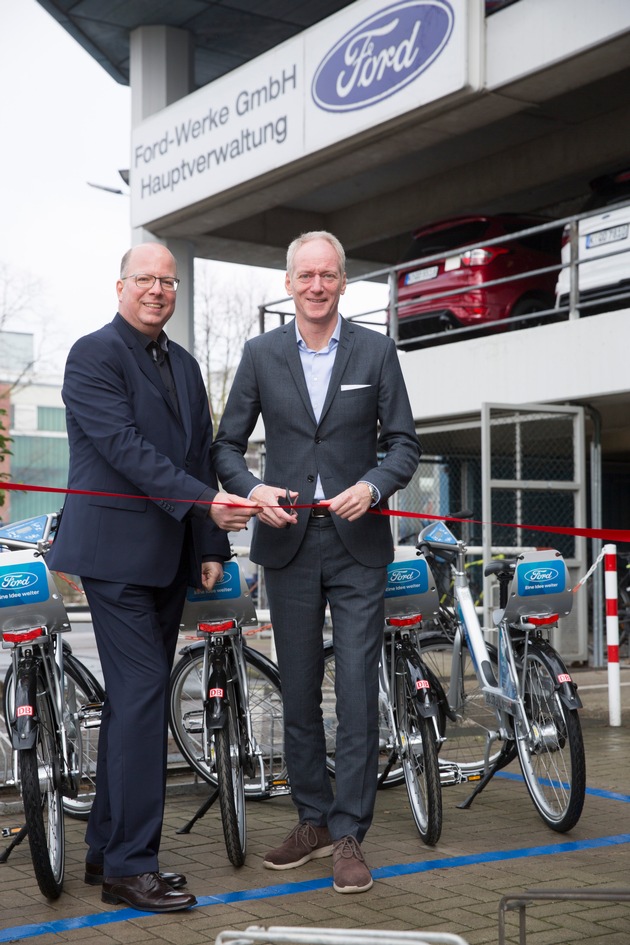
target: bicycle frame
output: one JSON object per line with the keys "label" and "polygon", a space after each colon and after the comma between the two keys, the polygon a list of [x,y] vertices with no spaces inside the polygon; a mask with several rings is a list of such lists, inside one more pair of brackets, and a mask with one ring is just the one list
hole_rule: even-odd
{"label": "bicycle frame", "polygon": [[[557,624],[558,616],[570,613],[572,601],[566,566],[557,552],[527,552],[519,555],[516,564],[505,560],[495,562],[486,568],[486,573],[495,573],[503,581],[502,606],[495,614],[495,624],[498,679],[495,674],[493,663],[472,597],[465,569],[466,544],[455,538],[443,522],[424,527],[418,539],[418,548],[445,557],[451,564],[457,622],[452,640],[453,652],[448,685],[444,688],[448,711],[454,719],[462,709],[464,694],[461,690],[463,647],[467,647],[485,702],[495,711],[497,731],[487,733],[484,777],[468,802],[484,787],[497,769],[507,762],[503,755],[491,767],[489,763],[491,747],[496,740],[507,744],[516,737],[525,740],[535,752],[550,735],[531,723],[526,706],[525,673],[519,670],[514,647],[518,639],[520,661],[525,665],[531,635],[552,672],[555,689],[568,711],[582,707],[576,689],[559,656],[542,637],[543,628]],[[558,564],[556,585],[548,579],[550,559]],[[533,577],[527,586],[519,569],[528,568]]]}
{"label": "bicycle frame", "polygon": [[[246,741],[240,760],[248,777],[254,778],[256,769],[259,773],[261,793],[269,789],[266,780],[263,755],[254,734],[249,706],[249,692],[241,629],[235,619],[198,624],[198,632],[205,638],[202,678],[202,690],[204,698],[204,710],[205,746],[210,744],[209,735],[226,724],[229,700],[228,682],[232,687],[237,703],[237,713]],[[270,793],[288,793],[287,782],[271,786]]]}

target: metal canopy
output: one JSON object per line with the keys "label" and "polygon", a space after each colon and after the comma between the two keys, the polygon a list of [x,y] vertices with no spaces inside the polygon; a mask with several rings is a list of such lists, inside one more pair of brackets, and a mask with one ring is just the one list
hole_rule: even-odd
{"label": "metal canopy", "polygon": [[350,4],[351,0],[254,0],[128,0],[37,0],[44,9],[120,84],[129,84],[129,33],[137,28],[152,25],[168,26],[188,30],[194,36],[196,85],[201,87],[267,51]]}

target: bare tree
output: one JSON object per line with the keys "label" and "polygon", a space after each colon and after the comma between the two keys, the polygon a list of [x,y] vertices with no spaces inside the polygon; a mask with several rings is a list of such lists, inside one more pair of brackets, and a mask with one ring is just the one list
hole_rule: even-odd
{"label": "bare tree", "polygon": [[[4,262],[0,262],[0,333],[5,333],[4,338],[0,337],[0,480],[10,478],[8,470],[11,438],[9,434],[9,409],[14,391],[32,383],[36,366],[42,366],[36,347],[31,342],[31,335],[37,335],[38,348],[46,350],[49,356],[53,354],[48,341],[49,320],[45,318],[42,308],[43,287],[40,281],[28,272],[21,272],[13,269]],[[5,504],[5,493],[0,490],[0,507]]]}
{"label": "bare tree", "polygon": [[282,286],[283,274],[256,270],[249,267],[214,263],[197,259],[195,266],[195,354],[202,367],[212,413],[216,423],[220,420],[245,341],[256,333],[258,324],[258,306],[273,291]]}

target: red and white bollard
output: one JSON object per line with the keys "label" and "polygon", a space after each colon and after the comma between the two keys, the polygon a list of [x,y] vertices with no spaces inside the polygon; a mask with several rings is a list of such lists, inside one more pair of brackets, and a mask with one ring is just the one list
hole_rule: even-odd
{"label": "red and white bollard", "polygon": [[609,712],[609,726],[621,726],[620,676],[619,653],[619,639],[617,562],[616,545],[607,545],[603,548],[605,575],[606,625],[607,658],[608,668]]}

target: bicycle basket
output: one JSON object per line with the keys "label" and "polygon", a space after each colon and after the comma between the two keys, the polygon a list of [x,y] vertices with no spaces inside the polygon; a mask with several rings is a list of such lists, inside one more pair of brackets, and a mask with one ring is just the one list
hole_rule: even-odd
{"label": "bicycle basket", "polygon": [[548,617],[552,615],[566,616],[571,612],[573,604],[573,595],[569,580],[569,573],[561,553],[552,549],[526,552],[518,555],[513,577],[509,590],[507,604],[502,616],[510,624],[518,622],[519,618],[528,617]]}
{"label": "bicycle basket", "polygon": [[426,619],[434,617],[439,609],[439,599],[434,578],[427,562],[422,554],[410,559],[408,549],[397,549],[395,561],[388,566],[388,578],[385,594],[385,616],[420,614]]}

